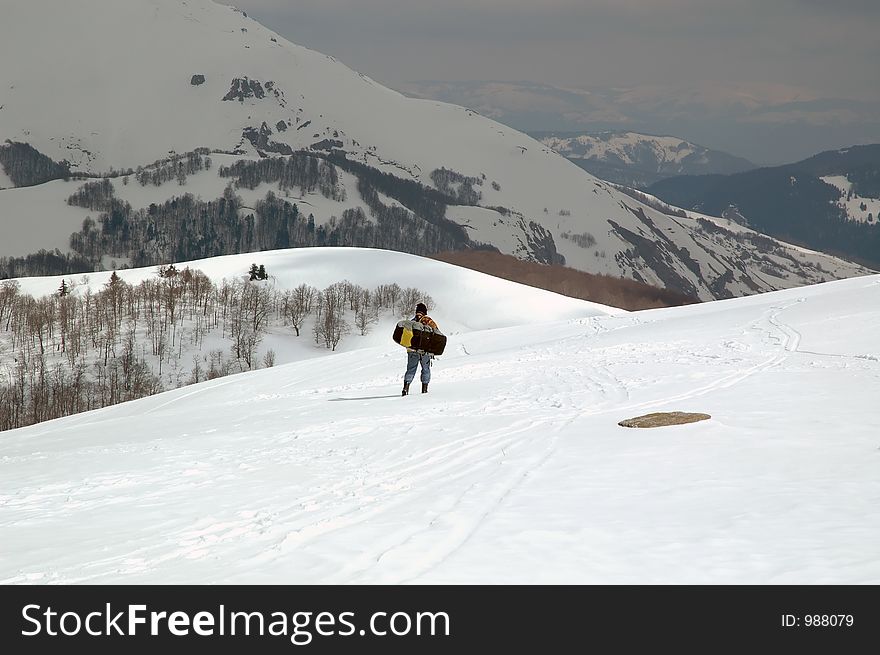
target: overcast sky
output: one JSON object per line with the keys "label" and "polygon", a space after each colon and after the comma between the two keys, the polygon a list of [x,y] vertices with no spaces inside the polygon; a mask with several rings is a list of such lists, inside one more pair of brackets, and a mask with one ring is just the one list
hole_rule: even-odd
{"label": "overcast sky", "polygon": [[430,0],[237,0],[234,4],[294,42],[335,56],[356,69],[390,86],[410,80],[526,80],[561,86],[626,86],[654,83],[677,85],[694,82],[767,83],[801,88],[818,97],[880,98],[880,0]]}
{"label": "overcast sky", "polygon": [[[880,140],[880,0],[432,0],[236,0],[234,5],[293,42],[330,55],[391,88],[470,106],[520,129],[625,129],[672,134],[764,163],[792,161],[826,149]],[[533,93],[499,94],[494,86],[482,95],[470,88],[450,87],[442,94],[433,87],[406,83],[422,81],[519,81],[565,88],[604,90],[601,108],[588,98],[584,107],[568,102],[555,116],[540,109],[549,102]],[[616,123],[596,123],[593,116],[619,114],[626,118]]]}

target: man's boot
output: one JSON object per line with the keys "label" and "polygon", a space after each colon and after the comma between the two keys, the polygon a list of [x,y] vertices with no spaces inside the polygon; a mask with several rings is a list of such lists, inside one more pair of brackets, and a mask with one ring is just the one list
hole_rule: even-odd
{"label": "man's boot", "polygon": [[427,393],[428,391],[428,383],[422,383],[422,393]]}
{"label": "man's boot", "polygon": [[408,395],[408,394],[410,383],[404,382],[402,392],[402,396],[404,396]]}

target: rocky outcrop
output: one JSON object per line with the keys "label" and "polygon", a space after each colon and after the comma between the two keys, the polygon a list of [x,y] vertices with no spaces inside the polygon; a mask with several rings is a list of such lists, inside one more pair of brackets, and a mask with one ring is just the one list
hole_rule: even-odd
{"label": "rocky outcrop", "polygon": [[222,99],[224,101],[228,101],[237,100],[241,102],[248,98],[263,99],[266,95],[264,88],[260,81],[254,80],[245,77],[243,78],[234,78],[231,83],[230,89]]}
{"label": "rocky outcrop", "polygon": [[267,156],[267,153],[271,153],[283,155],[292,155],[294,151],[288,144],[272,141],[268,138],[274,133],[264,121],[259,130],[252,127],[246,128],[242,133],[243,138],[248,140],[258,151],[261,156]]}

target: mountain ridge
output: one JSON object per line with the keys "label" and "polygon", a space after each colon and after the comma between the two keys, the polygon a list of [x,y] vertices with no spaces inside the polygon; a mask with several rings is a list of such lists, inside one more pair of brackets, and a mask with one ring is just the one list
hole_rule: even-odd
{"label": "mountain ridge", "polygon": [[653,135],[629,131],[603,131],[599,132],[531,132],[532,136],[597,177],[607,181],[639,189],[644,188],[661,179],[686,174],[733,173],[753,169],[755,165],[743,158],[724,152],[707,148],[672,135]]}
{"label": "mountain ridge", "polygon": [[751,226],[772,236],[796,242],[808,247],[832,252],[864,262],[868,266],[880,267],[880,202],[880,144],[855,146],[823,152],[801,161],[775,167],[766,167],[732,175],[681,176],[662,180],[649,187],[648,192],[673,205],[710,214],[732,211],[738,214]]}

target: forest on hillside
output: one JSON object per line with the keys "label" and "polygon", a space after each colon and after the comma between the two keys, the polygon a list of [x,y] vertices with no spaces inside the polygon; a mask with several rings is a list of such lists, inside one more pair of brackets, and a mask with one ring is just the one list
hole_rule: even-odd
{"label": "forest on hillside", "polygon": [[[70,238],[71,253],[44,250],[24,256],[0,257],[0,278],[74,274],[101,270],[111,260],[122,260],[135,267],[262,250],[322,246],[374,247],[422,255],[474,246],[463,228],[445,217],[447,204],[477,202],[482,181],[440,168],[431,175],[445,191],[430,188],[348,160],[340,154],[294,153],[289,156],[240,161],[218,169],[217,174],[230,182],[221,197],[206,201],[185,192],[187,176],[213,167],[207,148],[192,152],[170,157],[133,171],[115,171],[113,175],[127,185],[130,178],[142,185],[160,185],[175,181],[183,193],[139,209],[117,197],[110,176],[87,181],[68,198],[67,204],[95,211]],[[338,215],[315,217],[313,213],[302,213],[298,204],[282,197],[295,188],[303,196],[314,192],[337,202],[344,202],[346,193],[339,183],[339,166],[357,176],[357,191],[367,207],[343,208]],[[20,163],[34,169],[29,180],[59,174],[48,158],[19,144],[2,151],[11,156],[24,156]],[[236,189],[254,189],[263,184],[277,186],[252,207],[246,207]],[[390,204],[383,197],[397,201]]]}
{"label": "forest on hillside", "polygon": [[147,396],[166,390],[239,372],[275,365],[276,352],[260,346],[269,331],[314,342],[314,347],[334,351],[348,335],[366,335],[383,314],[408,318],[417,301],[432,305],[431,297],[412,287],[404,288],[394,282],[367,289],[344,279],[321,290],[305,284],[282,290],[273,283],[271,273],[255,263],[248,272],[216,284],[199,270],[161,265],[155,276],[131,286],[114,273],[106,284],[94,291],[86,279],[65,279],[53,295],[38,298],[22,292],[18,281],[0,281],[0,430],[6,430]]}

